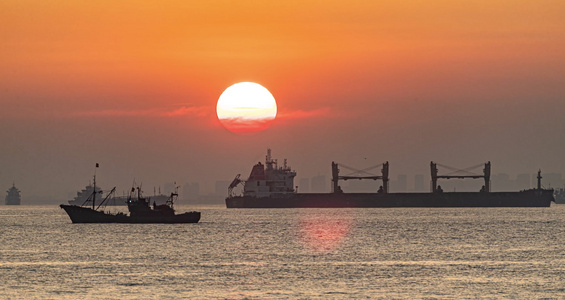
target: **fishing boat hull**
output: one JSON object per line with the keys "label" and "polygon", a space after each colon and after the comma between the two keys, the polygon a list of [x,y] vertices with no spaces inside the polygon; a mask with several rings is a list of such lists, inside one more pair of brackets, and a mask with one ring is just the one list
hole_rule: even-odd
{"label": "fishing boat hull", "polygon": [[552,190],[541,190],[533,189],[517,192],[457,192],[435,193],[388,193],[384,194],[378,193],[293,193],[274,195],[267,197],[235,196],[226,198],[226,208],[330,208],[353,207],[441,207],[549,207],[554,199]]}
{"label": "fishing boat hull", "polygon": [[90,208],[73,205],[59,205],[68,215],[73,223],[167,223],[171,224],[176,223],[198,223],[201,216],[201,212],[188,212],[180,214],[168,215],[161,215],[157,214],[138,216],[130,216],[122,213],[112,214],[99,211]]}

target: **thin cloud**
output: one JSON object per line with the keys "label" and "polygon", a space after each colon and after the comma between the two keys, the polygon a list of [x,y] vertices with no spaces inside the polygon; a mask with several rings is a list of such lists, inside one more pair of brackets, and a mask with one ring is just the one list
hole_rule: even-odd
{"label": "thin cloud", "polygon": [[210,107],[191,107],[184,106],[171,110],[166,110],[158,108],[149,109],[131,110],[132,109],[124,110],[116,109],[98,110],[78,112],[73,115],[80,117],[133,117],[180,117],[184,116],[205,117],[210,116],[213,111]]}
{"label": "thin cloud", "polygon": [[173,117],[184,116],[189,115],[199,117],[207,117],[211,115],[211,114],[214,110],[209,107],[188,107],[184,106],[179,108],[172,111],[164,112],[161,115],[165,117]]}
{"label": "thin cloud", "polygon": [[267,129],[270,125],[274,118],[272,117],[268,117],[264,118],[224,118],[219,120],[225,128],[230,131],[240,134],[253,134]]}
{"label": "thin cloud", "polygon": [[[204,118],[215,116],[215,110],[213,107],[205,106],[183,106],[170,110],[158,108],[146,109],[112,109],[85,111],[75,113],[74,116],[79,117],[156,117],[169,118],[189,116],[193,117]],[[328,107],[325,107],[312,110],[279,110],[275,119],[284,120],[292,120],[325,117],[323,118],[343,116],[344,112],[337,112]]]}
{"label": "thin cloud", "polygon": [[303,110],[283,111],[279,111],[276,118],[279,119],[284,120],[303,119],[317,117],[332,117],[338,115],[328,107],[327,107],[317,109],[308,111]]}

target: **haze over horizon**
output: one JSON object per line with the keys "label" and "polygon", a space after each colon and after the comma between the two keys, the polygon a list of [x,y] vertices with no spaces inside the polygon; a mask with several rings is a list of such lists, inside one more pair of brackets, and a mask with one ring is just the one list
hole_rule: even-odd
{"label": "haze over horizon", "polygon": [[[391,179],[400,174],[429,174],[429,161],[462,168],[491,161],[493,173],[565,173],[565,117],[565,1],[499,1],[465,3],[446,1],[287,1],[279,3],[260,1],[100,1],[85,3],[67,0],[43,2],[23,0],[8,0],[0,3],[0,104],[0,188],[7,190],[14,181],[22,193],[22,204],[32,196],[64,200],[91,181],[95,163],[99,163],[98,180],[102,188],[128,189],[134,179],[147,185],[146,194],[167,182],[201,182],[203,194],[212,189],[215,180],[230,180],[240,172],[246,178],[253,164],[264,159],[267,147],[280,162],[285,158],[300,178],[324,174],[329,180],[332,160],[360,168],[390,161]],[[276,100],[279,114],[268,129],[253,135],[238,135],[223,129],[214,111],[219,97],[228,86],[241,81],[257,82],[267,88]]]}

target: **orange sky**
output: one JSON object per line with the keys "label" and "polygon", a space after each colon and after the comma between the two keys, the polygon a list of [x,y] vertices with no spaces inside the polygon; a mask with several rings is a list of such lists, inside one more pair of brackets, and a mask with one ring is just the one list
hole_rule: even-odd
{"label": "orange sky", "polygon": [[[391,172],[428,174],[429,159],[464,167],[488,160],[493,161],[493,172],[522,173],[543,170],[565,173],[563,133],[565,129],[565,16],[565,1],[475,1],[468,3],[449,1],[207,1],[105,1],[41,1],[9,0],[0,2],[0,116],[1,160],[0,187],[8,187],[14,179],[26,195],[47,193],[64,196],[80,187],[89,177],[96,159],[109,168],[107,186],[113,181],[130,183],[133,175],[158,185],[166,181],[228,180],[238,173],[246,173],[269,146],[278,158],[287,157],[300,177],[328,173],[331,160],[363,163],[358,158],[370,156],[375,162],[391,161]],[[256,81],[269,89],[278,102],[279,118],[262,134],[249,137],[236,136],[224,130],[215,118],[215,103],[225,88],[239,81]],[[45,178],[54,173],[59,180]]]}

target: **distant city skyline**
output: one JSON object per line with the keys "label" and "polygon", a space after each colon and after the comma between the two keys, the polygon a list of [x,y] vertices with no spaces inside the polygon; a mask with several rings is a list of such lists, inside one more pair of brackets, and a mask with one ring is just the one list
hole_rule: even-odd
{"label": "distant city skyline", "polygon": [[[224,199],[227,195],[227,188],[231,180],[217,180],[209,183],[194,181],[182,183],[166,182],[161,185],[152,186],[149,190],[145,190],[144,194],[148,196],[161,193],[167,195],[174,191],[175,186],[179,187],[179,204],[207,204],[222,204]],[[492,191],[515,191],[532,188],[537,185],[536,173],[529,174],[523,173],[512,176],[505,173],[498,173],[491,176]],[[390,178],[389,186],[390,192],[429,192],[431,178],[422,174],[411,175],[400,174]],[[296,177],[295,185],[300,193],[329,193],[331,185],[331,176],[321,175],[310,177]],[[437,183],[446,191],[478,191],[484,183],[483,179],[463,179],[451,179],[447,180],[441,180]],[[346,180],[339,183],[345,192],[377,192],[383,181],[378,180]],[[54,204],[71,200],[82,187],[78,187],[74,190],[69,191],[64,199],[43,198],[32,195],[27,195],[22,190],[22,204]],[[552,188],[557,189],[565,187],[565,179],[561,173],[542,173],[542,185],[546,188]],[[130,187],[116,191],[118,195],[127,194]],[[12,186],[11,184],[5,188],[6,192]],[[110,187],[101,187],[106,190]]]}

